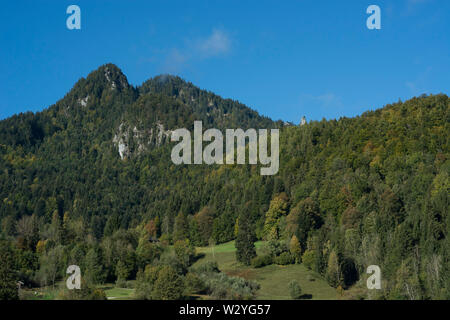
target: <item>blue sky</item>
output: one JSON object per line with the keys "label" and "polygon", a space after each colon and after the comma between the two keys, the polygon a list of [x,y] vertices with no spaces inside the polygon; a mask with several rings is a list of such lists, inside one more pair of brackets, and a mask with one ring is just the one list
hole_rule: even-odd
{"label": "blue sky", "polygon": [[[1,3],[0,11],[0,119],[21,112],[42,110],[63,97],[79,79],[103,64],[111,62],[119,66],[132,84],[138,85],[147,79],[162,73],[176,74],[200,87],[214,92],[224,97],[239,100],[268,117],[298,123],[303,114],[309,119],[335,118],[358,115],[367,110],[425,93],[450,93],[450,1],[428,0],[365,1],[359,0],[333,1],[318,0],[290,1],[212,1],[174,1],[54,0],[26,1],[16,0]],[[67,30],[66,25],[66,7],[76,3],[81,9],[81,30]],[[366,9],[371,3],[381,7],[381,30],[368,30],[366,26]]]}

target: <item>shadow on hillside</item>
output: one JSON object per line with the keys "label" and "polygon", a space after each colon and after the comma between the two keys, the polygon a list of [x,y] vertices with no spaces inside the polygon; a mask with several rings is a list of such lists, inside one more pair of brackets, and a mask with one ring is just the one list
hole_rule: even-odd
{"label": "shadow on hillside", "polygon": [[301,295],[299,299],[304,300],[308,300],[312,299],[312,294],[304,294],[302,295]]}
{"label": "shadow on hillside", "polygon": [[192,264],[205,257],[205,253],[200,253],[196,254],[194,258],[193,257],[193,262]]}

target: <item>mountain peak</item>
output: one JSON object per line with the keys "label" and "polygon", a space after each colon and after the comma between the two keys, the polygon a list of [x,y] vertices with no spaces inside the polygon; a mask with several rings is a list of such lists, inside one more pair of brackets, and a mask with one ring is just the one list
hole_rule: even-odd
{"label": "mountain peak", "polygon": [[111,89],[116,89],[121,90],[129,87],[129,84],[127,78],[119,68],[114,64],[110,63],[101,66],[96,70],[90,73],[87,78],[88,83],[91,81],[108,84]]}
{"label": "mountain peak", "polygon": [[85,107],[89,107],[100,104],[95,99],[100,99],[105,95],[115,95],[125,93],[127,101],[131,101],[135,98],[134,89],[128,82],[127,78],[120,69],[116,65],[109,63],[101,66],[89,73],[87,77],[79,79],[67,95],[62,99],[61,103],[66,106],[73,106],[76,110],[78,106]]}

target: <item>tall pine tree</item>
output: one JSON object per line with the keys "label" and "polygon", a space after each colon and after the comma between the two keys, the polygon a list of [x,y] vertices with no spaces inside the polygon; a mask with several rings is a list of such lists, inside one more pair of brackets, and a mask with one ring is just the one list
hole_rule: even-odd
{"label": "tall pine tree", "polygon": [[252,225],[250,213],[248,206],[245,207],[239,218],[238,232],[235,244],[237,250],[236,253],[237,260],[247,265],[249,265],[251,261],[256,255],[256,251],[254,243],[256,241],[256,237],[254,232],[254,228]]}
{"label": "tall pine tree", "polygon": [[14,252],[9,243],[4,240],[0,240],[0,296],[0,300],[18,300],[18,290],[16,280],[15,263]]}

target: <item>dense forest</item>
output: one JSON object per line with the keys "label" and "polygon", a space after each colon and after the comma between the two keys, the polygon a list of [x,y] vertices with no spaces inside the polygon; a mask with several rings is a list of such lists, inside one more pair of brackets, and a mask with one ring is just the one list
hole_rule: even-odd
{"label": "dense forest", "polygon": [[[79,265],[83,271],[83,290],[62,293],[60,298],[103,299],[104,295],[95,285],[107,282],[121,283],[137,278],[137,297],[144,299],[181,299],[193,294],[205,292],[216,299],[252,299],[259,283],[226,275],[212,263],[191,267],[196,258],[195,247],[235,240],[238,261],[258,268],[270,264],[301,263],[321,275],[347,299],[450,299],[449,135],[450,131],[450,98],[443,94],[423,96],[385,106],[357,117],[326,121],[312,121],[304,125],[272,121],[240,103],[200,89],[177,77],[166,75],[153,78],[134,88],[116,66],[107,64],[80,80],[65,97],[42,112],[19,114],[0,122],[0,299],[18,298],[17,280],[27,287],[50,285],[65,278],[67,265]],[[194,120],[202,120],[204,128],[280,128],[280,170],[276,176],[260,176],[258,165],[174,165],[170,160],[170,132],[178,128],[192,129]],[[368,291],[365,285],[366,267],[377,264],[382,270],[383,290]],[[267,247],[263,255],[256,255],[254,243],[263,239]]]}

